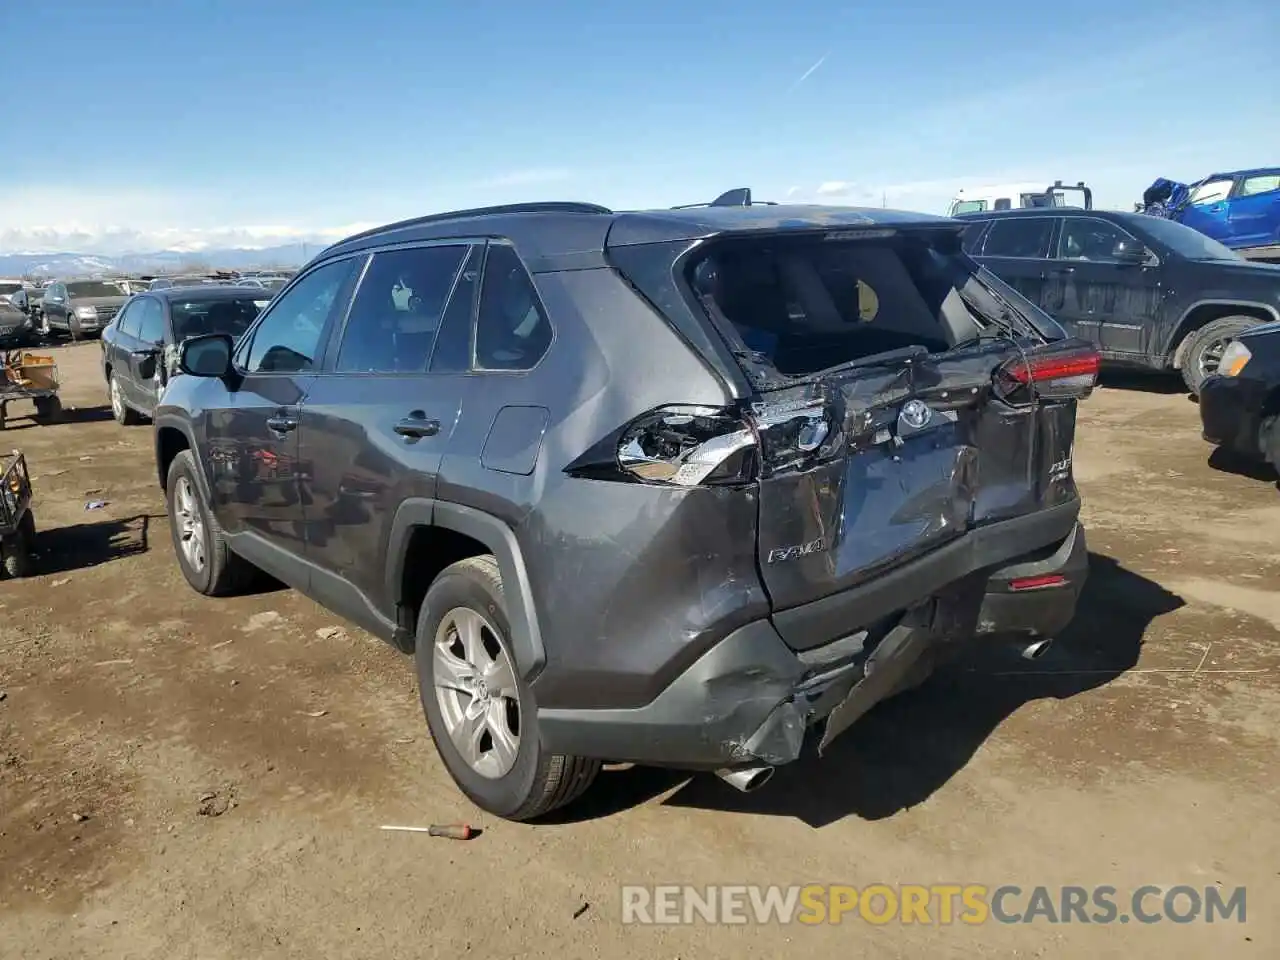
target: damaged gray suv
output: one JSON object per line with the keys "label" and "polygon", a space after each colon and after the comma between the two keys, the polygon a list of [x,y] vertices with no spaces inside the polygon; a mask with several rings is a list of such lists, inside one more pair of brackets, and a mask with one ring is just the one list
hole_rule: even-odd
{"label": "damaged gray suv", "polygon": [[1071,461],[1077,402],[1094,388],[1099,355],[961,252],[958,221],[889,211],[752,204],[746,191],[692,208],[626,213],[575,203],[528,204],[421,217],[354,236],[322,252],[283,289],[243,337],[191,337],[155,416],[158,477],[166,492],[176,556],[189,583],[204,595],[229,594],[263,571],[416,657],[423,709],[441,759],[462,790],[481,808],[508,819],[532,819],[576,798],[610,760],[717,772],[740,789],[756,788],[814,738],[820,750],[879,701],[924,680],[934,665],[973,642],[1015,641],[1034,655],[1071,619],[1088,566]]}

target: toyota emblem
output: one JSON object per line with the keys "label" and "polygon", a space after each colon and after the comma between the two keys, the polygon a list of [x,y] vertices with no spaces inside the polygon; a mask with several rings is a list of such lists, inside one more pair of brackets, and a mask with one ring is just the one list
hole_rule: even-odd
{"label": "toyota emblem", "polygon": [[913,429],[920,429],[928,424],[932,416],[932,411],[928,405],[917,399],[911,399],[903,407],[900,414],[902,422]]}

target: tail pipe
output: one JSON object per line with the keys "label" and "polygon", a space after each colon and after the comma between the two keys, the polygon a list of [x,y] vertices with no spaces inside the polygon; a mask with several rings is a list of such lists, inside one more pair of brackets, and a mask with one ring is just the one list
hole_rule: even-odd
{"label": "tail pipe", "polygon": [[751,792],[765,785],[771,778],[774,772],[774,768],[770,766],[749,766],[745,767],[723,768],[715,771],[716,775],[729,784],[744,793]]}
{"label": "tail pipe", "polygon": [[1038,660],[1047,652],[1052,644],[1052,638],[1043,638],[1035,641],[1027,645],[1022,651],[1022,656],[1029,660]]}

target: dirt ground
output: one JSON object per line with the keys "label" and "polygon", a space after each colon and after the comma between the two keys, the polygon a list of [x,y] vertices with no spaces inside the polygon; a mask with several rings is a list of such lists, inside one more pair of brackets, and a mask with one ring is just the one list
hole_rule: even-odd
{"label": "dirt ground", "polygon": [[[407,659],[289,590],[213,602],[190,592],[177,569],[152,463],[150,427],[121,428],[110,420],[94,342],[58,349],[70,422],[44,427],[13,419],[0,444],[25,449],[35,481],[41,556],[39,576],[0,585],[0,958],[173,958],[513,956],[713,958],[807,950],[813,956],[1277,957],[1280,939],[1275,903],[1280,892],[1280,507],[1274,478],[1211,467],[1193,402],[1161,381],[1129,380],[1100,389],[1082,408],[1075,462],[1084,497],[1093,572],[1076,621],[1048,655],[1033,665],[1001,650],[959,666],[879,709],[843,737],[827,758],[785,767],[764,790],[744,796],[716,780],[643,769],[607,770],[584,802],[552,824],[514,825],[480,815],[451,785],[428,740]],[[1124,893],[1144,884],[1247,887],[1247,922],[1116,924],[746,926],[623,926],[621,884],[806,884],[1114,885]],[[380,831],[378,826],[464,820],[484,830],[468,843]]]}

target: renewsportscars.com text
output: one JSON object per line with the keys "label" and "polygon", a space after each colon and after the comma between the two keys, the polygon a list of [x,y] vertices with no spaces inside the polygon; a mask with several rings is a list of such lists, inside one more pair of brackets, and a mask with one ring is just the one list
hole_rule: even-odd
{"label": "renewsportscars.com text", "polygon": [[817,884],[800,886],[623,886],[621,903],[623,924],[836,924],[846,922],[937,925],[1002,923],[1089,924],[1246,922],[1246,888],[1144,885],[1125,893],[1112,886],[1034,886],[962,884],[900,885],[875,884],[864,887]]}

